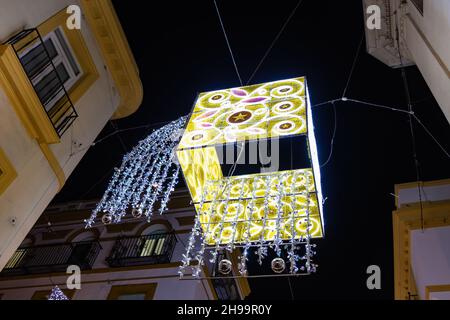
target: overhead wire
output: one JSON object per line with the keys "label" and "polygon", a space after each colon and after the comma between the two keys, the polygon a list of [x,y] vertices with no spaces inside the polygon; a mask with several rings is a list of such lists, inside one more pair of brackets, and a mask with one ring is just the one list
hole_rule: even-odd
{"label": "overhead wire", "polygon": [[346,95],[350,82],[352,78],[353,73],[355,69],[356,65],[359,55],[361,49],[365,34],[363,32],[354,58],[350,72],[347,80],[346,85],[343,91],[342,96],[344,99],[346,96]]}
{"label": "overhead wire", "polygon": [[322,168],[326,166],[330,161],[332,157],[333,153],[335,136],[336,136],[337,126],[337,113],[335,103],[333,100],[331,103],[333,107],[334,125],[334,127],[330,145],[330,150],[329,155],[326,161],[321,165],[319,166]]}
{"label": "overhead wire", "polygon": [[231,58],[235,69],[235,71],[239,80],[240,85],[243,86],[243,84],[237,65],[231,46],[225,29],[220,12],[219,8],[217,4],[216,0],[213,0],[215,7],[219,20],[225,39]]}
{"label": "overhead wire", "polygon": [[413,114],[414,114],[410,91],[404,64],[403,62],[401,50],[400,45],[400,35],[398,25],[398,16],[396,12],[395,17],[395,27],[397,48],[399,59],[401,66],[401,74],[403,82],[403,86],[407,102],[409,114],[409,124],[412,143],[412,149],[413,159],[416,176],[420,208],[421,226],[422,233],[424,230],[424,221],[423,204],[421,186],[421,182],[420,163],[418,159],[417,153],[416,136],[415,138],[414,121],[413,123],[414,118]]}
{"label": "overhead wire", "polygon": [[246,83],[246,85],[248,85],[254,77],[261,66],[267,57],[277,41],[280,37],[286,27],[289,23],[292,18],[295,14],[298,8],[304,0],[299,0],[293,10],[292,10],[287,18],[283,24],[280,30],[275,37],[266,51],[253,72],[249,78]]}

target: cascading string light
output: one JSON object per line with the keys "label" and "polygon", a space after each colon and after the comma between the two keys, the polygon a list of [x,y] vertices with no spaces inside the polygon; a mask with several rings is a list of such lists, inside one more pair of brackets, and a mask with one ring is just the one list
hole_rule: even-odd
{"label": "cascading string light", "polygon": [[[231,252],[238,248],[243,248],[242,253],[237,258],[237,271],[240,276],[249,276],[247,268],[248,252],[250,247],[257,247],[258,262],[260,266],[268,256],[269,247],[277,256],[269,263],[275,274],[287,273],[294,275],[299,274],[298,260],[304,260],[301,270],[307,274],[315,272],[317,265],[313,264],[312,259],[315,245],[310,244],[312,224],[310,220],[310,197],[308,181],[308,173],[304,173],[305,177],[300,177],[301,185],[306,191],[296,191],[300,188],[297,184],[298,171],[272,173],[258,179],[263,187],[258,189],[258,200],[264,202],[264,207],[258,207],[264,211],[263,216],[253,215],[256,200],[257,178],[247,176],[234,178],[235,184],[231,183],[233,178],[226,178],[214,186],[214,182],[207,182],[197,207],[197,213],[190,239],[179,270],[180,277],[184,276],[188,266],[191,270],[194,278],[200,279],[201,270],[205,263],[204,253],[209,249],[212,253],[212,257],[209,262],[216,263],[217,269],[222,275],[227,275],[232,263],[226,258],[226,254],[220,254],[225,258],[217,259],[219,252]],[[227,195],[218,201],[222,202],[220,221],[215,219],[214,208],[218,208],[215,201],[223,194]],[[250,231],[252,223],[258,224],[263,223],[259,230],[262,234],[257,236]],[[295,207],[296,201],[303,198],[307,200],[300,211]],[[231,189],[239,187],[239,192],[235,199],[231,194]],[[236,212],[230,210],[232,201],[236,200],[239,206],[235,207]],[[247,198],[244,194],[249,187],[253,189]],[[304,246],[304,255],[300,258],[298,251]],[[291,212],[286,212],[288,203],[291,203]],[[282,255],[285,250],[287,254],[286,262]],[[306,227],[302,229],[302,221],[306,221]],[[215,227],[214,232],[210,231],[212,223]],[[295,230],[296,221],[300,230]],[[301,217],[297,215],[299,211],[303,213]],[[283,228],[283,238],[280,232]],[[285,267],[289,261],[289,268]]]}
{"label": "cascading string light", "polygon": [[93,211],[89,219],[85,220],[86,227],[92,227],[98,215],[103,213],[102,222],[107,223],[119,223],[129,210],[137,217],[144,214],[147,220],[151,219],[155,203],[161,198],[159,213],[163,213],[167,208],[168,201],[178,181],[179,165],[174,159],[175,149],[179,142],[187,117],[184,116],[156,130],[143,140],[130,152],[124,156],[120,167],[116,168],[108,186],[102,198]]}
{"label": "cascading string light", "polygon": [[259,247],[256,253],[258,256],[258,261],[259,265],[262,265],[263,260],[267,255],[267,248],[268,247],[264,246],[265,241],[264,238],[266,228],[266,224],[268,219],[269,209],[269,202],[271,190],[271,184],[272,180],[270,175],[267,175],[266,180],[265,178],[266,187],[264,201],[264,216],[262,228],[261,235],[259,242]]}

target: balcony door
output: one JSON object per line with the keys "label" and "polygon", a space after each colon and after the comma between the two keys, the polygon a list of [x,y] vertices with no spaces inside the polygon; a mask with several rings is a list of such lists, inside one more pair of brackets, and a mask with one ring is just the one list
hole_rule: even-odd
{"label": "balcony door", "polygon": [[139,255],[142,257],[153,256],[158,256],[164,254],[164,244],[166,240],[167,231],[165,227],[161,225],[154,228],[150,228],[141,233],[143,236],[141,246]]}
{"label": "balcony door", "polygon": [[[29,47],[20,53],[20,59],[28,76],[31,80],[38,96],[49,113],[65,93],[61,90],[59,79],[63,84],[67,92],[79,80],[82,75],[81,67],[71,49],[62,28],[58,27],[43,38],[44,46],[40,43]],[[51,61],[55,67],[54,70]]]}

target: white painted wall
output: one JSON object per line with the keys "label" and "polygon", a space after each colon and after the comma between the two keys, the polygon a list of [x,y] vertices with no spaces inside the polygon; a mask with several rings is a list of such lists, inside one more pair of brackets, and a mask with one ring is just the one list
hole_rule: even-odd
{"label": "white painted wall", "polygon": [[420,195],[419,197],[419,191],[418,187],[409,188],[401,189],[398,192],[397,206],[400,207],[404,205],[412,204],[420,202],[420,198],[421,195],[423,202],[432,202],[450,200],[450,181],[449,184],[437,185],[427,186],[427,185],[420,187]]}
{"label": "white painted wall", "polygon": [[415,230],[411,231],[411,260],[412,268],[415,279],[418,292],[421,299],[425,299],[425,287],[432,285],[450,285],[450,227],[426,228],[422,233],[422,230]]}
{"label": "white painted wall", "polygon": [[[4,92],[0,88],[0,145],[18,173],[18,177],[0,197],[0,271],[41,214],[59,190],[59,183],[35,140],[31,139],[10,104]],[[84,19],[81,30],[100,77],[80,100],[74,104],[79,116],[71,127],[63,136],[60,144],[50,145],[67,177],[70,175],[96,137],[111,117],[118,105],[119,99],[113,88],[113,81],[109,73],[104,67],[104,63],[97,45]],[[0,41],[4,41],[24,27],[35,27],[68,5],[79,3],[73,0],[0,0]],[[79,150],[73,148],[72,141],[83,144]],[[16,222],[15,226],[9,223],[10,217],[16,217]]]}
{"label": "white painted wall", "polygon": [[430,292],[430,300],[450,300],[450,291],[446,291],[444,292]]}
{"label": "white painted wall", "polygon": [[450,122],[450,36],[450,1],[446,0],[424,0],[424,12],[423,17],[411,3],[409,13],[405,18],[405,36],[408,48],[416,64],[441,108],[447,119]]}
{"label": "white painted wall", "polygon": [[[162,268],[158,269],[141,270],[88,274],[82,275],[81,280],[81,289],[76,291],[73,300],[106,300],[112,287],[116,285],[125,285],[157,283],[154,300],[207,300],[212,299],[212,294],[206,281],[194,280],[179,280],[177,273],[178,268]],[[40,277],[36,276],[36,278],[19,280],[4,281],[0,281],[0,291],[3,295],[2,300],[29,300],[36,291],[51,289],[53,286],[48,277]],[[53,283],[65,288],[66,277],[57,276],[51,279]]]}
{"label": "white painted wall", "polygon": [[[423,16],[411,1],[393,0],[362,0],[366,20],[368,16],[366,10],[369,5],[376,5],[380,7],[382,19],[381,30],[369,30],[365,24],[366,48],[369,54],[391,67],[400,67],[402,62],[404,66],[416,64],[441,108],[447,119],[450,122],[450,21],[450,0],[424,0]],[[402,60],[398,57],[398,47],[396,39],[396,27],[398,27],[400,35],[400,48]]]}

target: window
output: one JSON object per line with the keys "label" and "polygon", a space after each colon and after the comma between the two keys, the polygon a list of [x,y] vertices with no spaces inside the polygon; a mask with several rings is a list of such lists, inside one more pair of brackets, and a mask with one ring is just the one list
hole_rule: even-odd
{"label": "window", "polygon": [[[85,95],[99,77],[96,66],[91,56],[81,30],[68,30],[66,22],[68,16],[65,8],[36,27],[23,30],[13,35],[5,43],[0,56],[1,84],[9,98],[18,116],[31,136],[36,137],[47,154],[47,158],[54,157],[46,145],[60,142],[61,137],[78,117],[75,106],[79,99]],[[61,182],[64,178],[55,160],[51,164]],[[60,77],[64,85],[59,82]]]}
{"label": "window", "polygon": [[152,283],[148,284],[123,285],[112,286],[111,290],[108,296],[108,300],[152,300],[156,291],[157,283]]}
{"label": "window", "polygon": [[141,257],[156,255],[160,255],[163,254],[163,250],[165,241],[166,241],[167,231],[165,225],[156,225],[148,228],[142,232],[142,236],[147,236],[142,238],[142,248],[140,254]]}
{"label": "window", "polygon": [[22,242],[20,246],[14,253],[8,261],[4,268],[5,269],[9,269],[21,267],[22,261],[23,263],[28,252],[26,248],[31,247],[33,243],[32,239],[28,238],[25,238]]}
{"label": "window", "polygon": [[[75,56],[61,27],[59,27],[43,37],[44,46],[40,43],[27,49],[20,53],[20,59],[25,70],[36,90],[38,96],[50,116],[53,108],[59,100],[65,93],[59,85],[61,81],[64,85],[65,90],[69,91],[82,76],[81,68]],[[54,69],[48,58],[56,68]]]}

